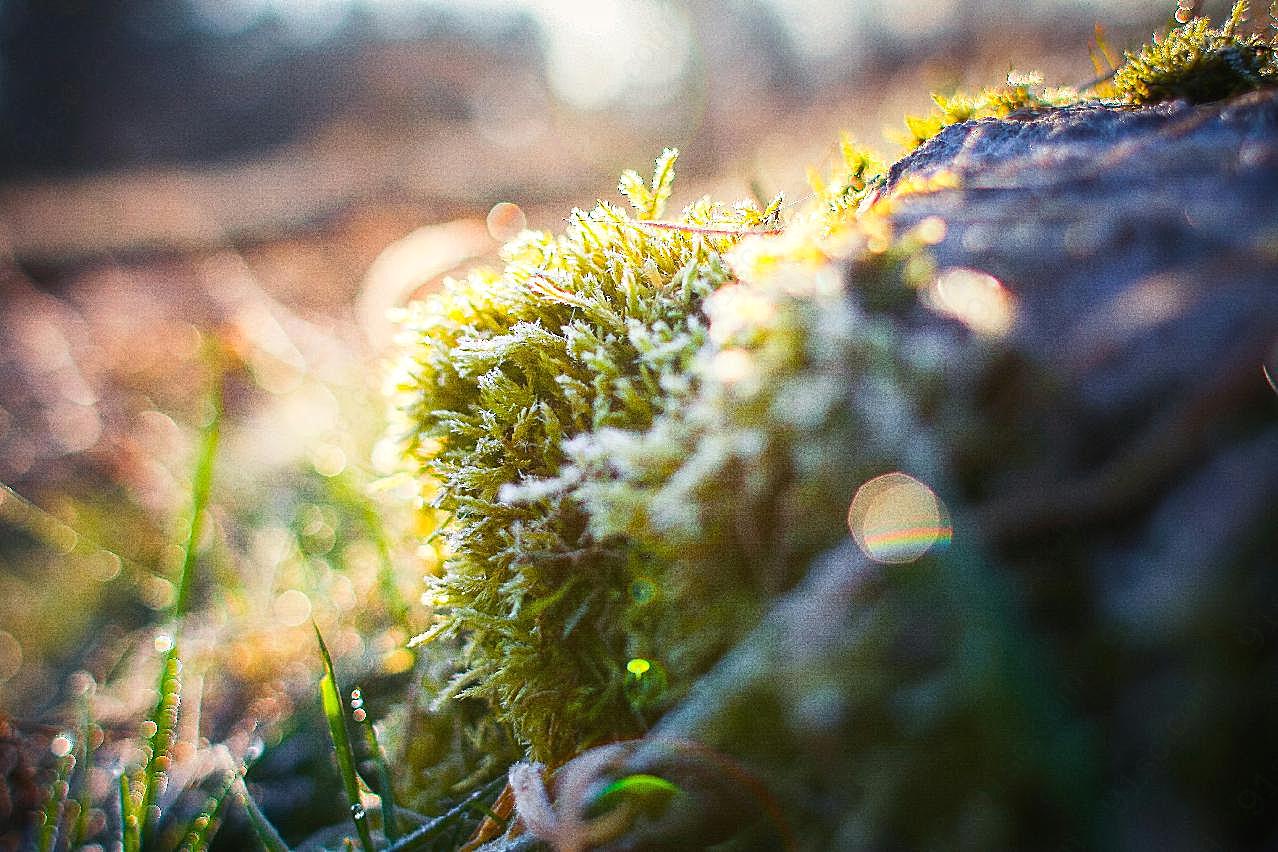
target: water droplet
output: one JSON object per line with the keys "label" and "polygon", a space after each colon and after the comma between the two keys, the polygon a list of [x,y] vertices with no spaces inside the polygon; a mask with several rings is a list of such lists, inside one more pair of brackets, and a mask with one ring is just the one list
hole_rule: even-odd
{"label": "water droplet", "polygon": [[88,672],[84,670],[78,670],[71,675],[68,680],[69,692],[74,696],[79,697],[91,695],[96,687],[96,683],[92,675]]}
{"label": "water droplet", "polygon": [[858,489],[849,508],[847,520],[849,529],[858,546],[871,560],[888,564],[902,564],[917,560],[936,545],[947,544],[953,534],[943,506],[929,487],[904,473],[894,472],[871,479]]}
{"label": "water droplet", "polygon": [[356,722],[364,722],[367,717],[366,711],[362,709],[356,708],[353,713],[353,717]]}
{"label": "water droplet", "polygon": [[157,734],[158,726],[153,720],[145,720],[140,727],[140,733],[143,738],[149,739]]}
{"label": "water droplet", "polygon": [[108,582],[116,578],[121,573],[122,561],[117,554],[104,550],[98,550],[88,561],[89,570],[95,580],[102,582]]}
{"label": "water droplet", "polygon": [[154,640],[154,647],[157,653],[165,653],[172,649],[174,643],[172,637],[166,634],[158,634]]}
{"label": "water droplet", "polygon": [[339,475],[347,468],[347,457],[343,450],[336,445],[326,444],[315,449],[312,454],[312,463],[315,469],[320,475],[331,478]]}
{"label": "water droplet", "polygon": [[360,821],[366,819],[366,811],[362,804],[358,803],[355,803],[350,806],[350,810],[353,820]]}
{"label": "water droplet", "polygon": [[138,593],[144,605],[153,610],[160,610],[168,608],[174,603],[176,592],[174,584],[165,578],[153,575],[145,579],[139,584]]}
{"label": "water droplet", "polygon": [[61,758],[67,756],[71,751],[73,747],[73,742],[69,736],[62,734],[54,737],[50,744],[50,750],[54,756]]}
{"label": "water droplet", "polygon": [[632,598],[636,603],[645,604],[652,600],[656,593],[656,589],[655,585],[652,581],[645,578],[641,578],[632,582],[630,586],[630,593]]}

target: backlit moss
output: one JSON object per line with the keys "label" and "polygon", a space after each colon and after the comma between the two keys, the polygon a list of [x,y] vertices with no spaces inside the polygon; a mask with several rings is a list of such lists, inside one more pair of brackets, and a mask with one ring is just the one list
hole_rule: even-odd
{"label": "backlit moss", "polygon": [[[576,500],[551,488],[530,496],[531,483],[560,473],[566,440],[601,429],[644,429],[691,393],[690,363],[707,338],[701,302],[731,276],[722,254],[737,241],[736,235],[645,226],[603,201],[590,212],[574,211],[563,236],[528,231],[503,249],[504,272],[476,272],[413,308],[406,327],[410,349],[400,381],[409,453],[426,477],[429,503],[450,516],[444,528],[447,554],[434,593],[441,619],[437,632],[464,641],[464,666],[450,691],[485,698],[539,758],[565,757],[583,743],[640,731],[647,720],[625,695],[627,588],[632,577],[648,574],[650,557],[627,542],[588,535],[589,519]],[[750,203],[727,207],[702,199],[685,210],[679,223],[731,231],[758,227],[770,213]],[[643,219],[660,217],[673,182],[675,151],[660,157],[650,186],[627,173],[620,187]]]}
{"label": "backlit moss", "polygon": [[1240,34],[1248,6],[1247,2],[1237,2],[1224,26],[1213,29],[1207,17],[1195,18],[1146,44],[1138,52],[1125,54],[1125,62],[1114,74],[1111,93],[1130,103],[1145,104],[1184,98],[1195,103],[1218,100],[1278,82],[1278,47],[1257,34]]}

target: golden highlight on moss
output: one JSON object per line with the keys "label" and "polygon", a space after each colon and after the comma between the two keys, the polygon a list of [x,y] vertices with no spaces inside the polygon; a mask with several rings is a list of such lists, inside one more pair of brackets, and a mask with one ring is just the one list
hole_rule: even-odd
{"label": "golden highlight on moss", "polygon": [[1178,99],[1199,103],[1217,100],[1278,83],[1278,42],[1267,40],[1257,34],[1243,35],[1239,31],[1246,18],[1248,4],[1242,0],[1235,5],[1227,22],[1221,28],[1212,28],[1209,17],[1196,17],[1145,45],[1138,52],[1125,54],[1125,63],[1116,71],[1110,87],[1101,91],[1133,104],[1145,104]]}

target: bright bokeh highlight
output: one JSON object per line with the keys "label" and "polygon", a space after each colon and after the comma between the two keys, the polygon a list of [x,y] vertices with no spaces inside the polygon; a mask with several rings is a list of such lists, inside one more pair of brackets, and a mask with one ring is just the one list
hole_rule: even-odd
{"label": "bright bokeh highlight", "polygon": [[495,241],[504,243],[513,239],[527,227],[527,218],[522,209],[516,204],[509,202],[499,202],[492,207],[486,218],[486,226],[489,234]]}
{"label": "bright bokeh highlight", "polygon": [[901,472],[893,472],[871,479],[859,488],[850,505],[847,518],[848,527],[858,547],[873,561],[886,564],[903,564],[915,561],[934,548],[948,543],[952,537],[952,529],[943,506],[932,490],[920,481]]}
{"label": "bright bokeh highlight", "polygon": [[1011,329],[1015,316],[1012,298],[1000,281],[986,272],[964,268],[951,268],[942,271],[925,294],[926,300],[935,310],[959,320],[977,334],[992,337],[1001,337]]}

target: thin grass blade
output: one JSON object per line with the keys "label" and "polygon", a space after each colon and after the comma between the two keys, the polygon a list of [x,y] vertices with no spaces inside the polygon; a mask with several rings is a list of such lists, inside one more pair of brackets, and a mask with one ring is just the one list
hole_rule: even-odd
{"label": "thin grass blade", "polygon": [[507,783],[506,775],[502,775],[471,793],[468,797],[445,813],[426,822],[388,847],[384,852],[418,852],[428,847],[444,830],[456,825],[457,821],[481,804],[484,800],[494,798]]}
{"label": "thin grass blade", "polygon": [[360,798],[359,783],[355,765],[355,760],[345,722],[341,697],[337,686],[330,654],[317,625],[313,625],[321,653],[324,669],[320,684],[321,699],[337,758],[340,773],[350,806],[350,813],[365,852],[373,852],[374,848],[366,814]]}
{"label": "thin grass blade", "polygon": [[122,773],[119,777],[119,800],[121,824],[121,846],[125,852],[141,852],[141,824],[137,814],[137,803],[133,794],[132,785],[127,773]]}
{"label": "thin grass blade", "polygon": [[170,614],[173,636],[161,664],[157,702],[149,718],[150,735],[148,739],[142,800],[139,812],[143,840],[149,843],[154,840],[160,817],[159,798],[166,782],[181,701],[181,679],[180,636],[183,619],[187,613],[212,479],[219,438],[223,408],[221,367],[215,362],[215,373],[210,400],[211,414],[203,432],[192,483],[190,519],[175,599]]}
{"label": "thin grass blade", "polygon": [[379,741],[370,716],[365,712],[362,691],[357,687],[351,691],[351,706],[356,728],[363,740],[363,746],[374,764],[382,807],[382,814],[384,829],[388,841],[394,843],[400,836],[398,809],[388,762]]}
{"label": "thin grass blade", "polygon": [[204,801],[200,811],[189,823],[180,847],[183,852],[200,852],[207,848],[209,842],[220,826],[223,812],[238,775],[236,771],[232,770],[225,773],[223,784]]}
{"label": "thin grass blade", "polygon": [[265,852],[290,852],[289,848],[273,825],[258,806],[242,777],[236,779],[234,791],[236,797],[243,807],[255,834]]}
{"label": "thin grass blade", "polygon": [[38,844],[39,852],[52,852],[59,839],[69,788],[69,780],[76,763],[74,754],[69,751],[58,758],[54,778],[50,784],[42,811],[43,821]]}
{"label": "thin grass blade", "polygon": [[90,784],[93,766],[93,744],[94,722],[92,713],[91,688],[87,688],[82,695],[80,701],[80,724],[78,770],[76,778],[76,790],[79,808],[70,840],[70,848],[78,849],[88,841],[88,836],[92,803],[92,795]]}

